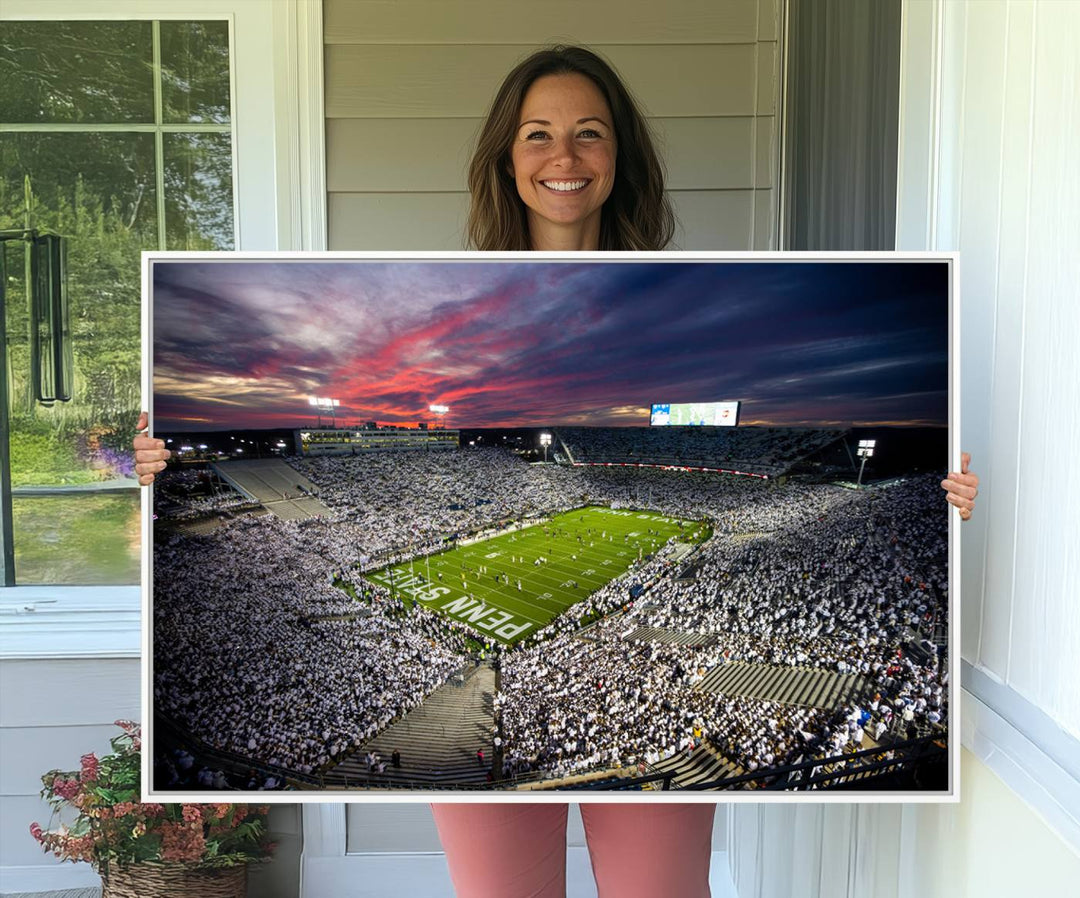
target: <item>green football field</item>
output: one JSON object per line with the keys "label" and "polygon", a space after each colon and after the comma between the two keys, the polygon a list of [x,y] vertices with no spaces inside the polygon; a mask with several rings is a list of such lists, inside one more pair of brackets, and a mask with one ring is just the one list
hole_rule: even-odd
{"label": "green football field", "polygon": [[708,535],[704,525],[649,512],[590,507],[556,515],[544,524],[536,524],[424,558],[392,566],[367,575],[369,579],[464,623],[486,637],[511,646],[523,640],[564,611],[627,570],[633,562],[663,545],[672,535],[684,542],[699,542]]}

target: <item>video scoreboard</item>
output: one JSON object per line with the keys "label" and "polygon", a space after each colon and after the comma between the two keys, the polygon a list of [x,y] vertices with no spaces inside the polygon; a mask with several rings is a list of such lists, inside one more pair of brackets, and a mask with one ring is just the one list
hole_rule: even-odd
{"label": "video scoreboard", "polygon": [[650,424],[654,426],[736,426],[738,418],[739,401],[727,402],[676,403],[653,404],[651,408]]}

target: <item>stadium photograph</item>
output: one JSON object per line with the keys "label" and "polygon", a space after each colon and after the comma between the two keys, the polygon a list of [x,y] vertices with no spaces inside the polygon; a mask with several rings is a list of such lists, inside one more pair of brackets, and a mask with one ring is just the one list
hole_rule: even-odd
{"label": "stadium photograph", "polygon": [[949,509],[939,484],[949,464],[951,259],[942,257],[708,258],[677,254],[630,259],[436,257],[398,258],[150,254],[144,284],[151,310],[152,429],[173,455],[154,485],[147,596],[151,794],[286,791],[290,801],[335,794],[480,792],[528,800],[548,791],[673,792],[947,797],[952,793]]}

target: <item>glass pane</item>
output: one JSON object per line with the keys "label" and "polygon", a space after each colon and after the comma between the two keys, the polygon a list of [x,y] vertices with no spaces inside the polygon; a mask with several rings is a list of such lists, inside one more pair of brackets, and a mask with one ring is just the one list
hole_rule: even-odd
{"label": "glass pane", "polygon": [[14,531],[16,535],[15,558],[18,581],[22,584],[62,584],[69,585],[136,584],[140,582],[140,507],[138,489],[123,493],[63,495],[45,498],[13,498]]}
{"label": "glass pane", "polygon": [[151,22],[52,21],[22,22],[6,21],[0,30],[0,121],[7,123],[154,123]]}
{"label": "glass pane", "polygon": [[130,476],[122,463],[138,408],[140,375],[140,250],[157,248],[153,134],[0,134],[0,228],[34,227],[67,237],[68,295],[74,366],[73,401],[45,407],[32,400],[23,242],[6,242],[6,294],[13,484],[64,484],[97,482]]}
{"label": "glass pane", "polygon": [[167,123],[228,123],[230,119],[230,96],[228,23],[224,21],[190,22],[163,21],[160,26],[161,46],[163,121]]}
{"label": "glass pane", "polygon": [[231,135],[227,134],[164,134],[166,233],[166,247],[170,250],[228,250],[234,247]]}
{"label": "glass pane", "polygon": [[[154,176],[154,139],[152,134],[7,134],[0,134],[0,229],[28,226],[67,236],[68,290],[74,369],[73,401],[47,407],[33,401],[30,371],[24,244],[20,241],[5,242],[11,469],[14,487],[92,484],[133,479],[130,442],[139,407],[140,366],[140,251],[157,247]],[[14,499],[17,582],[96,583],[137,583],[137,495],[91,495]],[[125,530],[135,515],[135,535]]]}

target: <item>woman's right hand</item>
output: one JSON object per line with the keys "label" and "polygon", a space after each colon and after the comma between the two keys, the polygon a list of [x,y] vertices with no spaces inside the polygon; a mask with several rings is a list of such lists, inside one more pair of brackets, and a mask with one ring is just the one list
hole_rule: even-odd
{"label": "woman's right hand", "polygon": [[154,481],[156,473],[164,470],[166,466],[166,461],[171,455],[170,451],[166,449],[164,441],[150,437],[141,433],[148,428],[148,413],[143,410],[138,421],[137,429],[140,433],[136,435],[133,441],[133,446],[135,453],[135,469],[140,485],[146,486]]}

